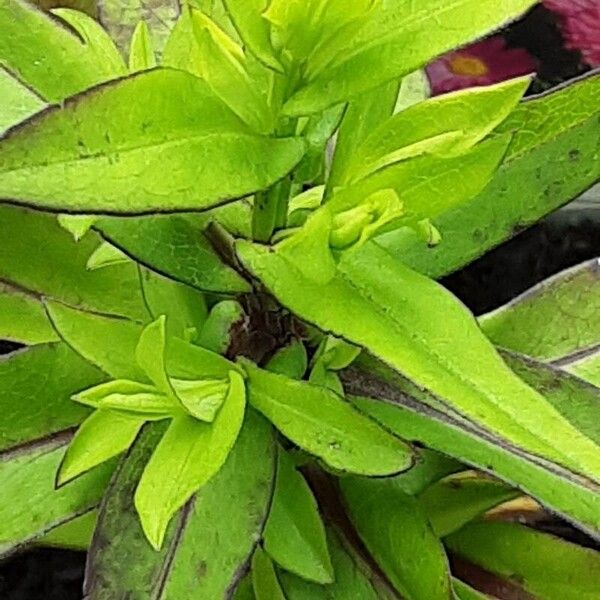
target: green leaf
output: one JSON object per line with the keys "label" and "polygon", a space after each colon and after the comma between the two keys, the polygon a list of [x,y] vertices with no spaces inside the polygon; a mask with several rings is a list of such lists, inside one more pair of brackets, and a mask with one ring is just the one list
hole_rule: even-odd
{"label": "green leaf", "polygon": [[[529,0],[507,0],[500,5],[492,0],[460,0],[450,3],[443,0],[424,0],[416,4],[404,1],[400,6],[395,2],[381,5],[376,11],[372,19],[355,35],[346,38],[335,59],[319,71],[313,72],[310,82],[298,91],[285,105],[285,112],[290,115],[308,114],[346,100],[389,81],[398,79],[422,67],[434,57],[483,35],[517,17],[536,2]],[[430,36],[434,29],[437,35]]]}
{"label": "green leaf", "polygon": [[286,600],[278,581],[272,561],[260,546],[257,547],[252,558],[251,567],[254,596],[258,600]]}
{"label": "green leaf", "polygon": [[195,339],[207,316],[206,301],[200,292],[186,285],[160,275],[148,269],[141,267],[140,276],[144,297],[150,313],[155,318],[166,315],[166,322],[167,336],[175,336],[185,339]]}
{"label": "green leaf", "polygon": [[0,53],[3,65],[19,79],[32,87],[44,99],[49,102],[58,102],[85,89],[106,81],[114,76],[114,65],[99,61],[96,52],[88,45],[71,29],[56,19],[21,0],[0,0],[0,27],[3,33],[0,43]]}
{"label": "green leaf", "polygon": [[[210,90],[204,81],[182,71],[159,69],[132,75],[89,91],[60,106],[54,107],[14,129],[0,141],[0,197],[46,209],[73,212],[93,212],[137,214],[158,211],[202,210],[268,187],[287,173],[297,164],[304,152],[302,140],[291,138],[272,139],[253,134]],[[199,162],[205,166],[201,171],[196,168]]]}
{"label": "green leaf", "polygon": [[142,331],[142,325],[126,319],[110,317],[86,312],[71,308],[57,302],[46,301],[46,308],[54,326],[61,338],[87,360],[115,379],[126,379],[143,382],[149,382],[144,372],[135,362],[136,347]]}
{"label": "green leaf", "polygon": [[522,353],[541,360],[553,360],[583,351],[600,343],[600,325],[598,317],[600,313],[600,270],[597,258],[564,271],[530,289],[506,305],[478,319],[484,332],[496,345]]}
{"label": "green leaf", "polygon": [[133,416],[142,416],[147,420],[154,420],[171,416],[176,413],[177,405],[174,401],[163,394],[159,394],[154,386],[126,380],[113,380],[85,390],[73,396],[72,400],[97,409],[110,409]]}
{"label": "green leaf", "polygon": [[51,530],[42,537],[37,540],[37,545],[45,547],[59,548],[78,551],[87,551],[91,543],[92,536],[96,525],[98,511],[94,509],[89,511],[66,522]]}
{"label": "green leaf", "polygon": [[97,8],[99,21],[116,42],[121,51],[125,54],[129,47],[131,38],[135,35],[137,25],[140,21],[144,21],[149,29],[152,46],[161,52],[180,11],[180,6],[178,0],[97,0]]}
{"label": "green leaf", "polygon": [[49,344],[27,349],[1,358],[0,363],[0,408],[3,418],[0,422],[0,487],[3,491],[0,506],[0,556],[9,553],[96,505],[99,501],[114,465],[106,465],[89,473],[75,483],[55,491],[56,472],[72,433],[72,428],[81,422],[89,413],[87,409],[71,401],[70,397],[74,392],[102,381],[102,374],[87,364],[64,344]]}
{"label": "green leaf", "polygon": [[391,403],[364,399],[357,400],[357,405],[398,435],[410,440],[415,440],[426,446],[500,478],[538,500],[552,511],[557,512],[589,533],[596,534],[600,531],[600,498],[596,488],[549,465],[538,464],[525,454],[488,434],[472,428],[458,420],[414,401],[400,392],[393,380],[380,383],[366,379],[373,395],[379,385]]}
{"label": "green leaf", "polygon": [[381,236],[378,241],[396,257],[418,271],[435,278],[441,277],[461,267],[579,195],[600,179],[600,166],[596,158],[597,148],[597,121],[600,111],[595,99],[600,92],[600,76],[593,74],[556,91],[524,101],[499,128],[498,132],[515,132],[504,162],[488,186],[476,196],[463,204],[446,211],[434,220],[434,224],[443,235],[442,242],[431,249],[411,231],[404,229]]}
{"label": "green leaf", "polygon": [[448,475],[464,470],[464,465],[456,460],[448,457],[433,450],[426,448],[420,448],[416,453],[416,458],[415,465],[408,471],[388,480],[393,483],[393,485],[406,494],[413,495],[417,495],[430,486]]}
{"label": "green leaf", "polygon": [[230,386],[230,382],[219,380],[195,381],[171,379],[171,383],[177,396],[189,414],[196,419],[210,423],[212,423],[225,400]]}
{"label": "green leaf", "polygon": [[463,582],[453,577],[453,589],[456,595],[459,600],[489,600],[490,597],[481,593],[478,591],[472,588]]}
{"label": "green leaf", "polygon": [[2,102],[0,106],[0,135],[7,129],[29,117],[45,107],[45,102],[33,91],[20,82],[7,70],[3,67],[0,67],[0,98],[2,98]]}
{"label": "green leaf", "polygon": [[79,241],[82,237],[88,233],[99,217],[92,215],[76,215],[62,214],[57,217],[58,222],[61,226],[72,234],[75,241]]}
{"label": "green leaf", "polygon": [[203,233],[206,224],[204,220],[196,215],[153,215],[134,219],[126,218],[104,218],[97,222],[96,227],[106,239],[139,262],[158,272],[178,281],[204,291],[231,293],[249,292],[250,286],[235,271],[222,262]]}
{"label": "green leaf", "polygon": [[214,352],[225,354],[232,341],[232,331],[235,325],[243,322],[245,313],[241,305],[236,300],[224,300],[213,306],[204,325],[199,334],[198,340],[200,345]]}
{"label": "green leaf", "polygon": [[473,523],[445,540],[452,551],[487,570],[507,578],[517,583],[529,593],[545,600],[593,600],[597,597],[600,584],[600,553],[517,524],[509,523]]}
{"label": "green leaf", "polygon": [[[414,105],[390,117],[373,130],[359,147],[355,149],[348,170],[353,179],[357,179],[380,168],[384,157],[397,153],[399,149],[407,150],[414,146],[416,152],[423,153],[432,151],[424,142],[432,143],[435,139],[448,134],[459,133],[458,137],[452,146],[452,150],[466,150],[482,140],[502,122],[515,107],[523,95],[530,82],[529,78],[522,78],[482,88],[474,88],[440,96]],[[420,152],[416,147],[421,144]]]}
{"label": "green leaf", "polygon": [[59,469],[56,483],[60,486],[100,464],[127,450],[134,441],[145,420],[144,416],[130,414],[108,409],[100,409],[91,414],[78,429],[66,452]]}
{"label": "green leaf", "polygon": [[334,582],[333,570],[327,546],[324,527],[319,514],[317,504],[308,485],[286,452],[280,449],[275,489],[273,501],[263,536],[265,550],[284,569],[308,580],[323,584]]}
{"label": "green leaf", "polygon": [[57,490],[55,488],[56,473],[70,438],[70,432],[62,433],[46,439],[33,441],[9,452],[0,454],[0,485],[2,489],[2,502],[0,502],[0,558],[20,549],[28,543],[46,534],[56,527],[95,507],[99,503],[114,468],[114,463],[108,463],[87,473],[72,483]]}
{"label": "green leaf", "polygon": [[251,410],[247,410],[245,424],[229,457],[222,469],[205,485],[173,520],[161,551],[155,551],[146,541],[133,505],[134,490],[144,467],[162,431],[161,424],[153,424],[149,431],[144,431],[122,464],[108,492],[100,514],[97,532],[88,556],[89,576],[86,580],[86,595],[94,600],[123,597],[180,600],[191,597],[208,598],[222,598],[235,587],[245,570],[245,566],[261,533],[268,512],[274,479],[276,451],[272,430],[264,419]]}
{"label": "green leaf", "polygon": [[600,424],[596,416],[600,408],[600,388],[596,385],[590,385],[561,369],[512,352],[503,351],[502,356],[507,363],[518,376],[531,386],[536,389],[568,420],[577,427],[579,431],[600,445]]}
{"label": "green leaf", "polygon": [[262,16],[268,6],[268,0],[223,0],[226,8],[244,44],[255,56],[267,66],[281,72],[283,69],[276,56],[271,43],[271,36],[268,21]]}
{"label": "green leaf", "polygon": [[243,48],[223,28],[224,24],[219,24],[200,10],[188,6],[181,15],[165,49],[164,65],[186,71],[206,81],[215,94],[226,104],[248,125],[255,131],[262,133],[272,133],[275,127],[275,112],[279,109],[278,94],[274,93],[273,73],[244,52]]}
{"label": "green leaf", "polygon": [[141,71],[154,68],[157,64],[150,32],[147,23],[142,20],[136,26],[133,32],[130,45],[128,66],[131,72]]}
{"label": "green leaf", "polygon": [[244,418],[245,402],[244,382],[239,374],[232,372],[228,394],[214,422],[209,425],[188,416],[174,418],[147,465],[144,471],[135,494],[135,504],[146,536],[155,549],[161,547],[169,522],[174,514],[189,500],[192,495],[216,474],[225,462],[238,436]]}
{"label": "green leaf", "polygon": [[280,580],[287,599],[292,600],[346,600],[350,599],[371,600],[390,600],[397,597],[379,579],[379,575],[374,573],[358,554],[355,549],[342,538],[340,534],[331,528],[327,529],[327,539],[330,550],[335,576],[334,582],[325,586],[314,583],[287,572],[280,572]]}
{"label": "green leaf", "polygon": [[88,270],[95,270],[106,267],[127,263],[130,259],[117,248],[108,242],[102,242],[90,256],[86,265]]}
{"label": "green leaf", "polygon": [[51,324],[41,302],[34,296],[24,293],[16,288],[0,283],[0,339],[7,340],[27,345],[33,345],[59,341],[59,338]]}
{"label": "green leaf", "polygon": [[305,278],[297,268],[276,253],[245,241],[238,241],[238,254],[247,268],[258,277],[281,303],[301,318],[354,344],[365,346],[377,357],[437,397],[436,402],[444,405],[446,410],[466,418],[535,455],[550,459],[594,480],[600,479],[599,448],[568,422],[539,394],[514,375],[479,329],[474,319],[452,295],[432,281],[406,267],[372,242],[357,250],[345,253],[339,261],[337,274],[328,284],[319,285]]}
{"label": "green leaf", "polygon": [[85,45],[88,53],[95,63],[101,66],[104,71],[110,75],[105,79],[113,79],[127,75],[127,69],[122,57],[111,38],[98,22],[83,12],[66,8],[56,8],[50,12],[64,21],[78,33]]}
{"label": "green leaf", "polygon": [[308,360],[306,348],[300,340],[294,340],[288,345],[278,350],[268,362],[265,368],[272,372],[287,376],[292,379],[302,379],[308,367]]}
{"label": "green leaf", "polygon": [[419,496],[419,503],[435,534],[439,537],[444,537],[456,531],[466,524],[487,511],[499,505],[520,495],[519,491],[491,478],[485,477],[473,472],[466,472],[451,476],[435,483],[422,492]]}
{"label": "green leaf", "polygon": [[337,137],[330,175],[327,182],[329,191],[346,183],[349,178],[349,170],[353,162],[353,154],[360,145],[372,132],[392,115],[398,95],[399,85],[398,81],[392,81],[373,90],[365,93],[348,103]]}
{"label": "green leaf", "polygon": [[432,529],[417,499],[402,492],[386,480],[369,480],[362,478],[341,478],[340,483],[351,519],[366,547],[393,585],[404,597],[413,599],[448,600],[452,598],[449,568],[443,547]]}
{"label": "green leaf", "polygon": [[245,359],[242,363],[248,376],[248,401],[261,412],[287,437],[303,449],[316,455],[333,468],[353,473],[369,475],[387,475],[409,469],[412,463],[412,453],[409,447],[357,411],[341,397],[325,388],[264,371]]}
{"label": "green leaf", "polygon": [[155,386],[160,392],[166,395],[175,396],[174,391],[168,378],[166,367],[166,319],[163,314],[153,322],[145,327],[140,336],[136,347],[135,356],[135,360]]}
{"label": "green leaf", "polygon": [[[457,156],[447,156],[425,155],[387,166],[363,179],[336,192],[328,205],[336,212],[356,206],[365,198],[383,190],[394,190],[402,200],[405,215],[401,223],[406,224],[413,224],[425,218],[433,218],[453,207],[470,199],[481,191],[489,182],[505,154],[510,138],[505,135],[481,143],[464,153]],[[457,173],[462,174],[457,179]]]}
{"label": "green leaf", "polygon": [[600,351],[598,350],[587,356],[585,356],[578,360],[573,361],[564,365],[564,368],[574,374],[600,388]]}
{"label": "green leaf", "polygon": [[3,417],[0,421],[0,451],[24,445],[31,441],[53,435],[77,425],[89,414],[89,410],[71,401],[71,395],[81,390],[99,383],[104,379],[103,374],[88,364],[64,344],[49,344],[29,348],[4,357],[0,361],[0,411]]}
{"label": "green leaf", "polygon": [[0,204],[0,279],[35,296],[42,295],[80,308],[142,320],[149,316],[142,296],[137,269],[133,262],[91,272],[86,269],[86,263],[90,255],[99,243],[99,237],[90,233],[78,242],[74,241],[71,235],[61,227],[53,216]]}
{"label": "green leaf", "polygon": [[231,596],[232,600],[256,600],[255,597],[252,582],[252,572],[246,574],[236,587]]}

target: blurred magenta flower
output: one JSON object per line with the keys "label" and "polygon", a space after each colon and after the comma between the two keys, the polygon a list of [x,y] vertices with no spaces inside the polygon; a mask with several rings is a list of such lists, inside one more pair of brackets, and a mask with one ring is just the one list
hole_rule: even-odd
{"label": "blurred magenta flower", "polygon": [[586,62],[593,67],[600,66],[600,0],[544,0],[544,5],[560,17],[565,42],[568,48],[580,50]]}
{"label": "blurred magenta flower", "polygon": [[471,87],[488,85],[499,82],[536,71],[537,65],[536,59],[525,50],[520,48],[509,48],[501,35],[488,38],[456,51],[444,55],[425,67],[432,89],[432,96]]}

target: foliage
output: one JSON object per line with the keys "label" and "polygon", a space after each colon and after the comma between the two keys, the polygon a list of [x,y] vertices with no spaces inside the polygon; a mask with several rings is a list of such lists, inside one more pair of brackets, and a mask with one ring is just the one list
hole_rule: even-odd
{"label": "foliage", "polygon": [[432,59],[514,19],[535,3],[531,0],[421,0],[241,0],[173,2],[100,2],[98,21],[72,10],[39,11],[21,0],[0,0],[0,128],[0,338],[27,346],[0,360],[0,555],[7,555],[32,542],[89,548],[85,598],[396,598],[442,600],[484,597],[452,566],[457,560],[485,569],[520,593],[537,598],[593,598],[600,584],[598,552],[506,521],[518,502],[559,515],[593,538],[600,538],[600,379],[598,368],[600,280],[596,262],[568,271],[479,321],[434,279],[460,267],[525,226],[574,198],[600,178],[597,142],[599,76],[594,74],[547,95],[523,100],[528,78],[431,98],[414,94],[420,71]]}

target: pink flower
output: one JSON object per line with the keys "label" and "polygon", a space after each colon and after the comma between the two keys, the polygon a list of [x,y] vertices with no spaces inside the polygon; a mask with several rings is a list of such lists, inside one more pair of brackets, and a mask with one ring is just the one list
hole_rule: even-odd
{"label": "pink flower", "polygon": [[600,66],[600,0],[544,0],[545,6],[559,16],[566,44],[568,48],[580,50],[586,62],[593,67]]}
{"label": "pink flower", "polygon": [[536,60],[525,49],[508,47],[503,37],[498,35],[482,40],[462,49],[451,52],[437,59],[426,67],[426,72],[432,88],[432,95],[437,95],[465,88],[488,85],[534,72],[537,66]]}

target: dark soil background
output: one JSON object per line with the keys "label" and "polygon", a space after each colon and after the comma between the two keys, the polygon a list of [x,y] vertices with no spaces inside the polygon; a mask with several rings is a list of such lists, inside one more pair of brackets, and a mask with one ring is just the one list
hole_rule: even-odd
{"label": "dark soil background", "polygon": [[[481,314],[502,304],[551,275],[585,260],[600,256],[600,207],[580,210],[568,209],[562,210],[489,253],[466,268],[446,278],[443,283],[477,314]],[[79,600],[81,596],[85,558],[83,553],[54,549],[38,548],[23,552],[0,563],[0,600]],[[539,5],[521,21],[510,28],[505,34],[511,45],[525,47],[540,60],[541,66],[539,74],[530,91],[536,93],[585,72],[578,53],[564,50],[554,15]],[[557,522],[548,527],[568,538],[575,533],[565,524]],[[18,348],[14,344],[0,341],[0,355]]]}

